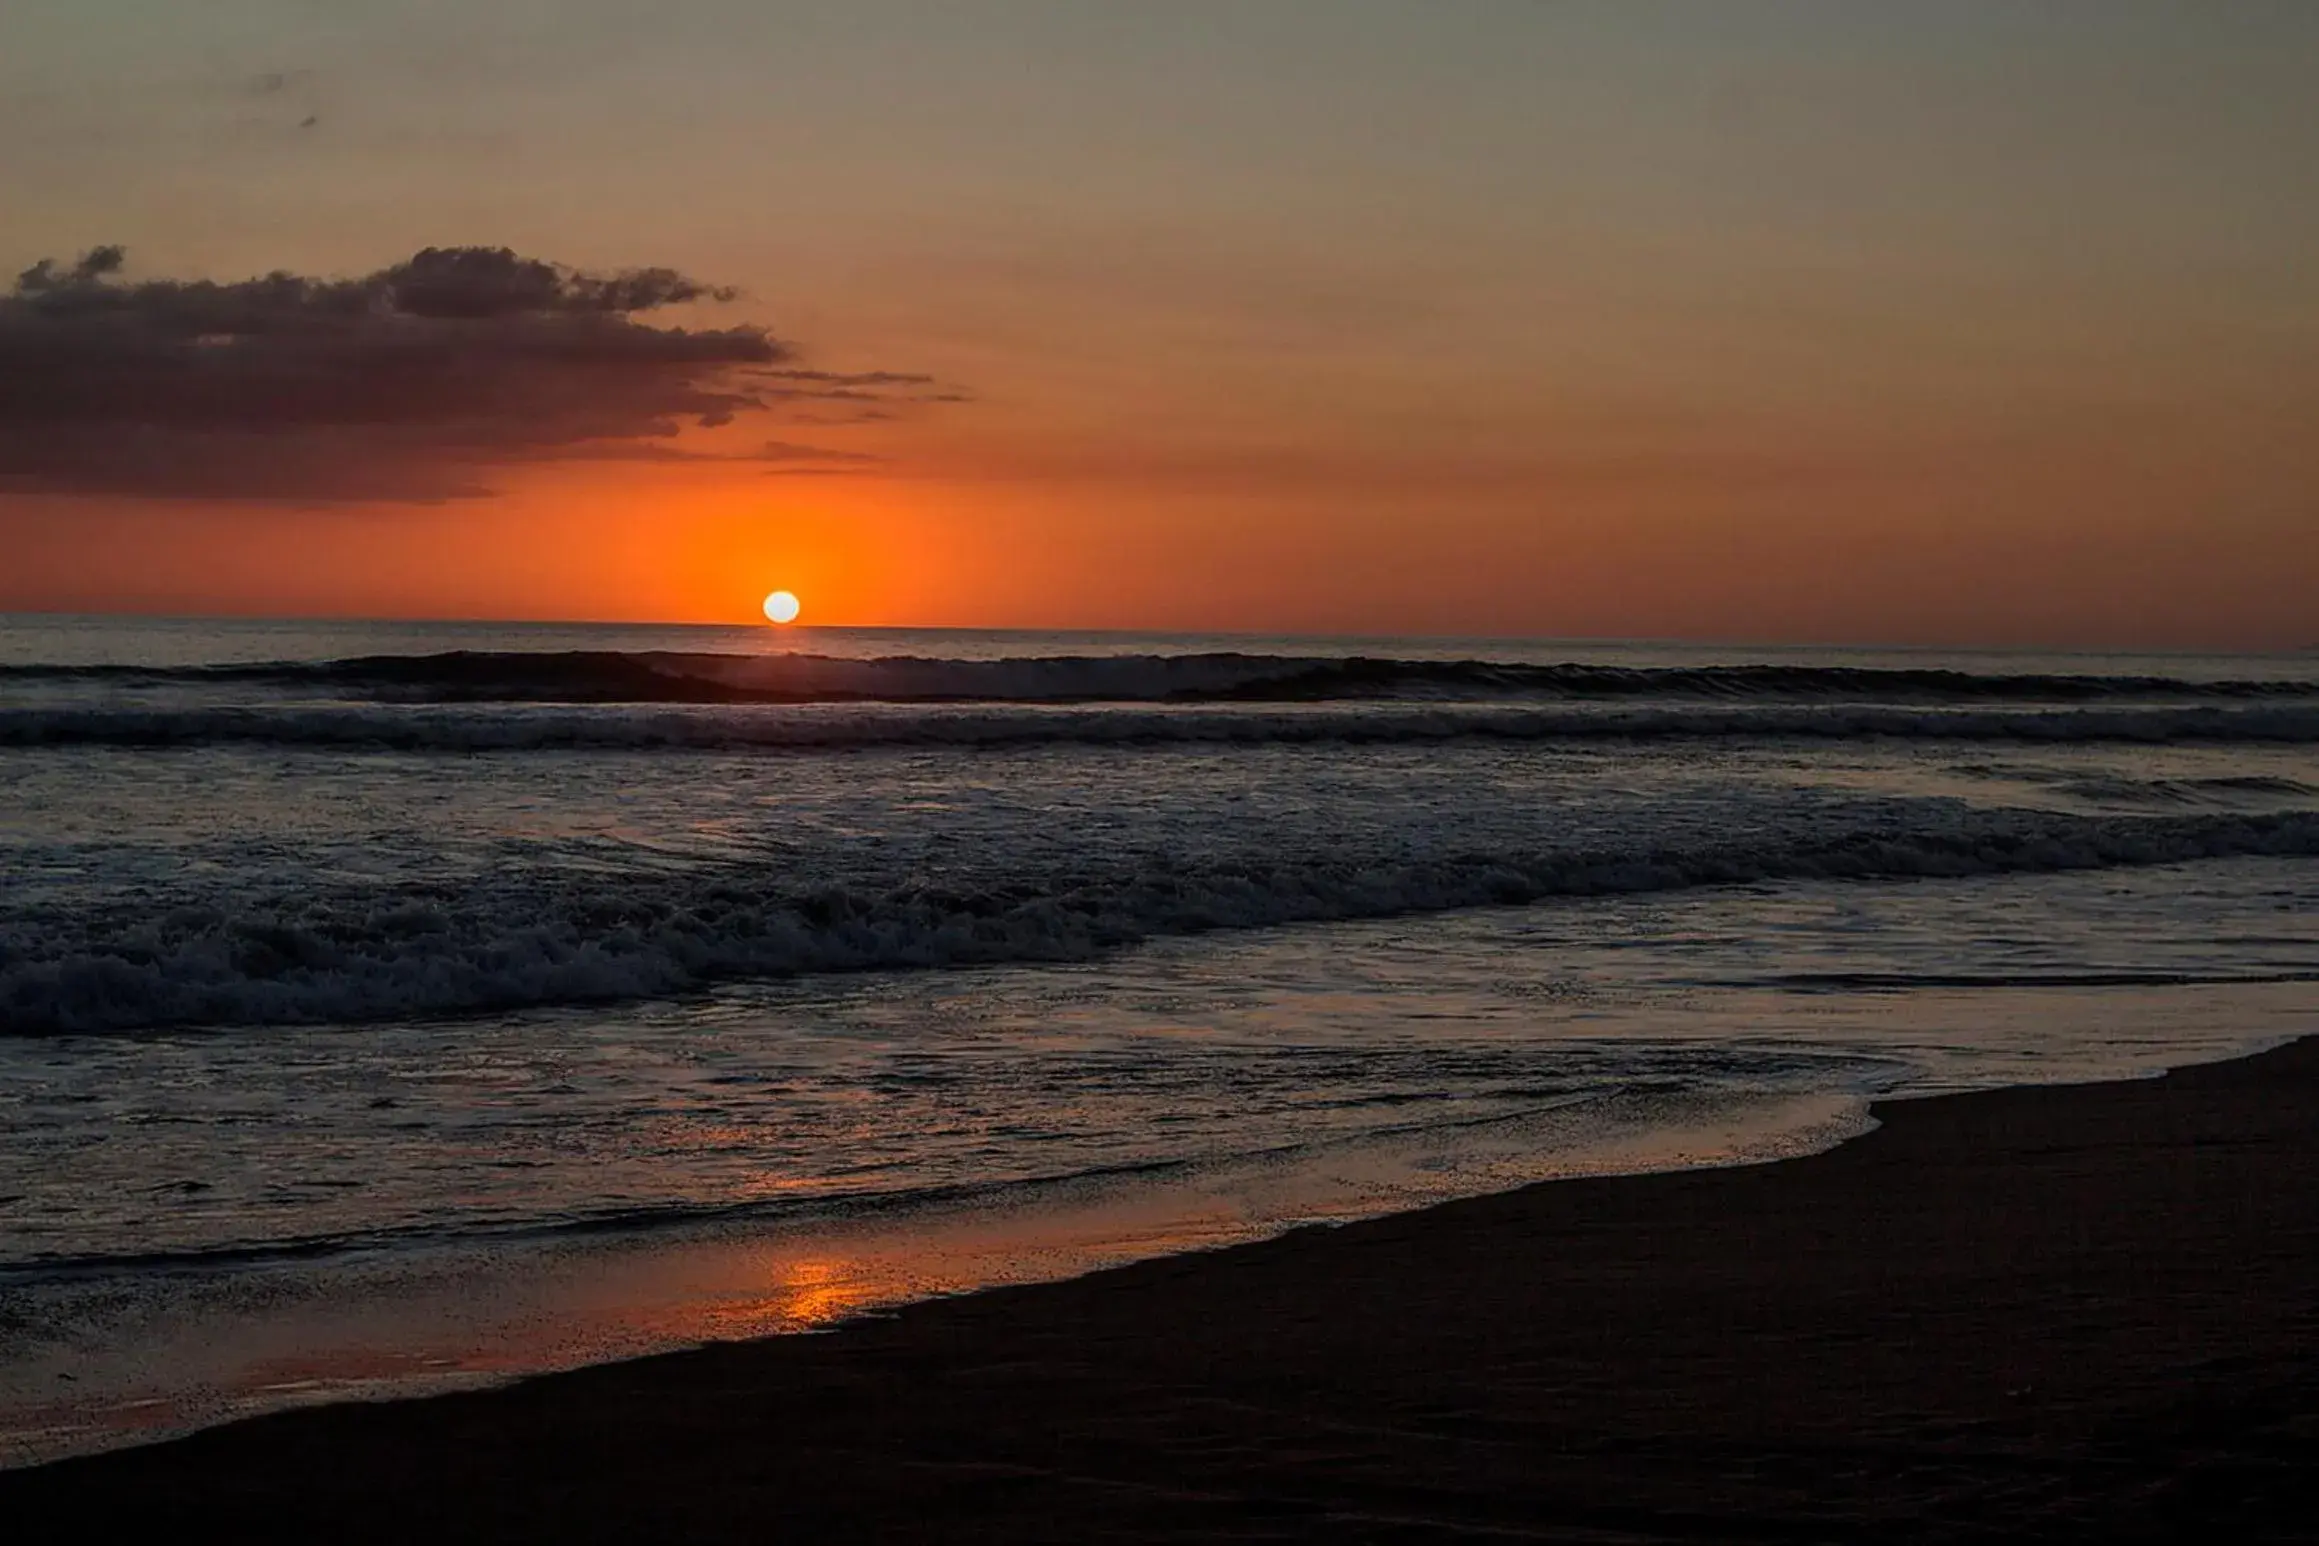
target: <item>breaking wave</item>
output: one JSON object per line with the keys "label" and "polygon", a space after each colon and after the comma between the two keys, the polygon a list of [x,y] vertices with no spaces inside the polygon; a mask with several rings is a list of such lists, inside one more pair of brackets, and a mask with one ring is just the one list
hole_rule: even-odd
{"label": "breaking wave", "polygon": [[705,706],[513,705],[494,707],[356,704],[0,708],[0,748],[266,746],[443,753],[576,750],[811,750],[888,747],[993,748],[1048,745],[1291,744],[1381,744],[1487,740],[1522,742],[1779,738],[2055,742],[2319,743],[2319,702],[2239,706],[1982,708],[1853,704],[1488,706],[1384,704],[1252,707],[926,706],[851,704]]}
{"label": "breaking wave", "polygon": [[752,861],[621,878],[553,872],[474,888],[383,887],[335,893],[313,890],[154,913],[20,914],[0,934],[0,1029],[20,1036],[174,1025],[360,1021],[677,996],[733,980],[805,973],[1075,959],[1158,936],[1615,894],[1788,880],[1942,877],[2164,864],[2219,857],[2319,855],[2319,812],[2161,817],[2100,817],[1942,806],[1900,816],[1834,821],[1787,834],[1647,846],[1383,855],[1327,851],[1182,862],[1120,860],[1074,872],[1007,876],[979,885],[794,886],[774,867]]}
{"label": "breaking wave", "polygon": [[2058,674],[1984,674],[1947,669],[1833,667],[1774,664],[1650,667],[1216,652],[981,659],[601,651],[549,653],[460,651],[427,655],[382,655],[327,661],[161,668],[118,666],[23,666],[0,668],[0,681],[87,682],[134,688],[245,686],[315,697],[422,703],[765,703],[1300,703],[1345,700],[1641,699],[1774,700],[1934,704],[2248,701],[2319,697],[2319,686],[2307,681]]}

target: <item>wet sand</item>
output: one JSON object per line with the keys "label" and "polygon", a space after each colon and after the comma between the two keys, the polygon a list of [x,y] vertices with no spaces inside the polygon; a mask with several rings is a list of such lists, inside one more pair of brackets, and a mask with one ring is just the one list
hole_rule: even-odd
{"label": "wet sand", "polygon": [[824,1335],[739,1344],[551,1377],[488,1393],[271,1416],[152,1447],[0,1475],[0,1515],[16,1539],[754,1541],[814,1538],[976,1540],[1299,1539],[1657,1541],[2319,1540],[2319,1040],[2134,1084],[1989,1093],[1884,1106],[1880,1131],[1820,1157],[1749,1169],[1556,1183],[1335,1230],[925,1305]]}

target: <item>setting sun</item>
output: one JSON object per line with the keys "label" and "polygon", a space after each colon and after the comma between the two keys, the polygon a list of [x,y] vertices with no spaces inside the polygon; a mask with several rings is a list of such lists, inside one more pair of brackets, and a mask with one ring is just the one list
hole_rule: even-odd
{"label": "setting sun", "polygon": [[0,1091],[0,1270],[0,1514],[101,1539],[759,1536],[773,1508],[844,1539],[1327,1537],[1391,1513],[1438,1533],[2233,1540],[2319,1540],[2319,605],[2319,91],[2319,0],[1265,0],[669,0],[1,1],[0,270]]}

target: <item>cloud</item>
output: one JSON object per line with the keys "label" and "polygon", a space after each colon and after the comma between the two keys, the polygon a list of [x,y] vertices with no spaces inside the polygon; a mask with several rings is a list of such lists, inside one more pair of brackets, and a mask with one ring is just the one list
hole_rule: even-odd
{"label": "cloud", "polygon": [[305,86],[312,81],[314,72],[306,69],[271,69],[259,73],[247,79],[242,86],[243,94],[252,97],[266,97],[279,96]]}
{"label": "cloud", "polygon": [[239,107],[228,122],[238,134],[309,139],[322,124],[325,105],[322,79],[315,70],[304,68],[274,68],[236,79],[226,92]]}
{"label": "cloud", "polygon": [[889,464],[890,458],[873,453],[836,449],[800,442],[769,440],[743,459],[767,465],[768,474],[817,474],[866,471]]}
{"label": "cloud", "polygon": [[862,473],[891,465],[892,459],[886,455],[783,440],[768,440],[753,448],[728,451],[696,450],[650,441],[600,445],[573,452],[569,459],[689,464],[714,463],[754,466],[765,476],[825,476]]}
{"label": "cloud", "polygon": [[[336,502],[462,498],[488,493],[494,471],[528,463],[618,457],[664,460],[737,459],[675,444],[680,432],[821,402],[902,405],[955,398],[925,377],[896,372],[834,373],[796,365],[794,348],[755,325],[697,329],[661,323],[652,314],[736,295],[661,266],[594,275],[496,248],[433,248],[360,279],[316,279],[283,272],[243,281],[126,280],[123,249],[100,246],[71,264],[35,263],[0,298],[0,491]],[[776,443],[736,458],[829,469],[868,466],[856,453]]]}

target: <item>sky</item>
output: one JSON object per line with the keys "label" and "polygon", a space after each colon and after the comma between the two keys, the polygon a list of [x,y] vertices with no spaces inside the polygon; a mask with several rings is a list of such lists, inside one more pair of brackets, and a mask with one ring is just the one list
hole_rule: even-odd
{"label": "sky", "polygon": [[658,0],[15,0],[0,12],[0,211],[0,325],[0,610],[741,621],[778,585],[821,623],[2264,649],[2319,645],[2319,92],[2319,8],[2299,0],[1941,0]]}

